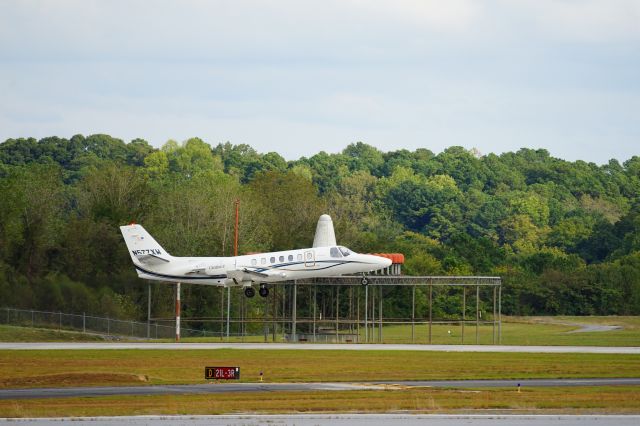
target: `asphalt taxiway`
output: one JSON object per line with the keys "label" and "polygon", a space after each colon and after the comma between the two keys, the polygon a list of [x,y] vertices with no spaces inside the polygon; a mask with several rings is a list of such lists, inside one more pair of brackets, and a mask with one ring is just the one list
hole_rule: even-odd
{"label": "asphalt taxiway", "polygon": [[26,399],[80,397],[149,395],[217,394],[222,393],[253,392],[296,391],[330,391],[403,389],[425,387],[450,388],[503,388],[554,387],[577,386],[640,386],[640,378],[594,378],[590,379],[538,379],[516,380],[449,380],[427,381],[385,381],[350,383],[331,382],[311,383],[215,383],[188,385],[157,385],[135,386],[87,387],[8,389],[0,389],[0,399]]}
{"label": "asphalt taxiway", "polygon": [[585,346],[519,346],[497,345],[433,345],[411,344],[323,344],[301,343],[153,343],[139,342],[124,343],[120,342],[98,343],[55,342],[39,343],[20,343],[2,342],[0,346],[0,350],[113,350],[132,349],[155,350],[204,350],[227,349],[254,350],[341,350],[345,351],[360,350],[391,351],[431,351],[454,352],[486,352],[495,353],[499,352],[512,353],[579,353],[602,354],[640,354],[640,346],[627,347]]}

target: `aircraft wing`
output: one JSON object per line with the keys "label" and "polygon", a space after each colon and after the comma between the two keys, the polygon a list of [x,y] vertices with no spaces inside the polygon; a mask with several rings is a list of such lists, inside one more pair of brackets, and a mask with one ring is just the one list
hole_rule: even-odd
{"label": "aircraft wing", "polygon": [[227,277],[232,279],[237,282],[246,281],[261,282],[266,281],[273,278],[286,279],[286,274],[282,272],[278,272],[266,270],[261,272],[249,270],[248,268],[243,268],[235,270],[231,271],[227,271]]}

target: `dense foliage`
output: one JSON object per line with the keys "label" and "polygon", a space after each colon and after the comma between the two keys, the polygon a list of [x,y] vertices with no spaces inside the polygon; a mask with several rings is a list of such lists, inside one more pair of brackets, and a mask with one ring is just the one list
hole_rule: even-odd
{"label": "dense foliage", "polygon": [[[9,139],[0,145],[0,305],[17,306],[136,317],[144,317],[145,283],[136,276],[117,226],[134,221],[141,223],[174,255],[230,255],[233,251],[234,200],[241,199],[240,253],[310,246],[319,214],[332,214],[339,242],[361,252],[403,252],[407,258],[404,273],[418,275],[498,275],[504,277],[503,311],[510,314],[640,314],[640,157],[635,156],[622,164],[613,159],[603,166],[580,161],[570,162],[551,157],[546,150],[522,149],[515,153],[482,155],[454,146],[437,155],[426,149],[383,152],[363,143],[351,144],[340,154],[319,153],[311,157],[288,162],[275,152],[260,154],[247,145],[220,144],[214,148],[196,137],[181,143],[170,141],[157,150],[140,138],[127,143],[107,135],[75,136],[71,138]],[[185,299],[187,315],[214,316],[220,308],[209,288],[189,285]],[[401,289],[386,299],[394,316],[410,316],[407,296]],[[171,312],[170,293],[157,298],[155,310]],[[419,312],[423,311],[424,295],[418,294]]]}

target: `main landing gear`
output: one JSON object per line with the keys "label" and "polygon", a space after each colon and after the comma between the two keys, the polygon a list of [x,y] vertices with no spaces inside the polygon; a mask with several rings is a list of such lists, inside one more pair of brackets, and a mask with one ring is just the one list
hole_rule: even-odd
{"label": "main landing gear", "polygon": [[[255,296],[255,290],[253,287],[249,286],[245,287],[244,291],[245,295],[247,298],[251,298]],[[269,289],[267,288],[266,284],[261,284],[259,290],[259,295],[262,297],[267,297],[269,293]]]}
{"label": "main landing gear", "polygon": [[269,293],[269,289],[267,288],[266,284],[261,284],[260,286],[259,293],[261,297],[267,297]]}

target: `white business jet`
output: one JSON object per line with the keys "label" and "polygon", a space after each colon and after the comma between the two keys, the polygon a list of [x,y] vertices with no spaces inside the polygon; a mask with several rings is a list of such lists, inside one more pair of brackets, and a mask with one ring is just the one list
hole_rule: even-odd
{"label": "white business jet", "polygon": [[299,279],[339,276],[345,274],[363,274],[362,283],[367,284],[366,273],[389,267],[392,260],[378,256],[355,253],[347,248],[336,244],[332,221],[328,215],[322,215],[318,222],[313,247],[302,249],[229,257],[174,257],[167,253],[141,225],[135,224],[120,227],[122,233],[139,277],[151,280],[221,286],[243,286],[246,297],[252,297],[256,294],[252,284],[260,284],[259,293],[263,298],[269,294],[267,283],[274,283]]}

